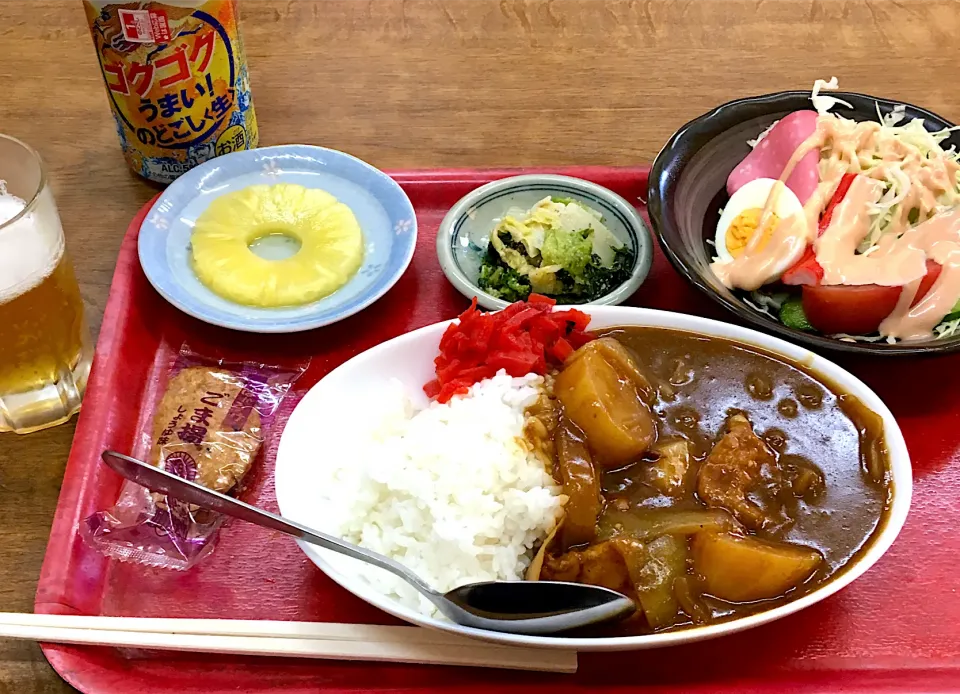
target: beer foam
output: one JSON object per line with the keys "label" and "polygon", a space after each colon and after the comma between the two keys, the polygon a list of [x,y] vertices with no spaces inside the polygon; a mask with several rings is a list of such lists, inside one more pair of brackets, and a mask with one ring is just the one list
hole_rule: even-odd
{"label": "beer foam", "polygon": [[[37,286],[54,271],[64,251],[62,235],[56,215],[45,224],[38,218],[38,207],[0,230],[0,303],[4,303]],[[3,181],[0,181],[0,224],[10,221],[26,207],[26,202],[17,196],[7,193]]]}
{"label": "beer foam", "polygon": [[26,202],[20,198],[6,192],[5,182],[0,179],[0,225],[6,222],[14,217],[26,206]]}

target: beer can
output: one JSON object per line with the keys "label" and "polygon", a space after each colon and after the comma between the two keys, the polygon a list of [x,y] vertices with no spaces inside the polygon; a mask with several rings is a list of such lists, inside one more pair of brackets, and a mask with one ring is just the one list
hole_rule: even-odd
{"label": "beer can", "polygon": [[236,0],[174,0],[118,3],[107,0],[83,0],[125,159],[134,172],[155,182],[169,183],[195,166],[221,154],[257,147],[258,129],[250,91],[246,59],[239,31]]}

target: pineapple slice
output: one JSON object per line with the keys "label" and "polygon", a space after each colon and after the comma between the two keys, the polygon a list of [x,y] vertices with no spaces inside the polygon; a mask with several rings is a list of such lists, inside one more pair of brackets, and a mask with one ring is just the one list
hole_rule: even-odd
{"label": "pineapple slice", "polygon": [[[202,283],[220,296],[240,304],[261,307],[295,306],[313,302],[338,290],[358,271],[363,259],[363,236],[358,222],[350,208],[325,191],[292,184],[281,183],[273,185],[254,185],[216,198],[197,220],[191,238],[193,268]],[[300,243],[300,249],[290,257],[280,260],[270,260],[259,257],[249,247],[258,240],[275,233],[291,237]]]}

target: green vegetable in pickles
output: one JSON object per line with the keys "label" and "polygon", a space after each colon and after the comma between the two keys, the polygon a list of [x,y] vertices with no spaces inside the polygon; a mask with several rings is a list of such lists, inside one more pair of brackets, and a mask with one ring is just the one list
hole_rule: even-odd
{"label": "green vegetable in pickles", "polygon": [[514,209],[507,212],[494,229],[480,269],[478,286],[492,295],[509,302],[526,299],[531,292],[555,298],[559,303],[572,304],[588,302],[607,294],[630,277],[635,261],[635,254],[606,227],[599,212],[573,199],[547,196],[528,211]]}

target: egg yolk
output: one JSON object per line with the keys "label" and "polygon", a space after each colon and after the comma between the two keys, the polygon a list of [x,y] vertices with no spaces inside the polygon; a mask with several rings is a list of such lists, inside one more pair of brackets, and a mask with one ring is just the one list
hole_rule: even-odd
{"label": "egg yolk", "polygon": [[[752,208],[743,211],[732,221],[725,234],[725,244],[728,251],[733,257],[737,257],[743,252],[758,228],[762,212],[762,208]],[[769,240],[780,221],[776,214],[772,214],[759,242],[758,250],[763,248]]]}

